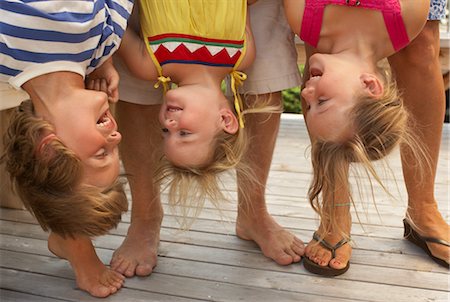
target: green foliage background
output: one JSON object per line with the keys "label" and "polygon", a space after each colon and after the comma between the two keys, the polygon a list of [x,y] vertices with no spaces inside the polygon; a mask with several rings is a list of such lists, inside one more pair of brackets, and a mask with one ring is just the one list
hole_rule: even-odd
{"label": "green foliage background", "polygon": [[[296,87],[282,91],[282,96],[284,108],[284,112],[291,113],[301,113],[300,91],[301,91],[300,87]],[[301,74],[303,73],[304,65],[299,65],[298,67]]]}
{"label": "green foliage background", "polygon": [[300,92],[300,87],[297,87],[293,88],[282,91],[282,96],[284,108],[284,112],[291,113],[301,113]]}

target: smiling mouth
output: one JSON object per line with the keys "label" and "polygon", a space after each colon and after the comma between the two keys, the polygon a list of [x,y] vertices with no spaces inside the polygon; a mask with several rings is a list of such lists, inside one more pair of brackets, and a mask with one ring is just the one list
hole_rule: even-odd
{"label": "smiling mouth", "polygon": [[114,124],[110,116],[109,115],[109,109],[104,112],[104,113],[99,119],[97,122],[97,126],[104,129],[110,129],[114,127]]}
{"label": "smiling mouth", "polygon": [[319,77],[322,76],[323,72],[320,69],[312,67],[311,69],[310,67],[310,76],[311,78],[315,77]]}
{"label": "smiling mouth", "polygon": [[171,105],[167,105],[167,106],[166,110],[170,112],[173,112],[180,111],[183,109],[180,107]]}

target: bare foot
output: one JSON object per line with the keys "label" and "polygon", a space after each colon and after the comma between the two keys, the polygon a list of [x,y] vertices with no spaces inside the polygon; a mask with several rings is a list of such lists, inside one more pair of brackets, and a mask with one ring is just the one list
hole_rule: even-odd
{"label": "bare foot", "polygon": [[238,214],[236,225],[236,233],[239,238],[256,242],[266,257],[270,258],[280,265],[288,265],[294,262],[299,262],[304,253],[304,243],[294,235],[283,228],[265,211],[259,211],[261,212],[256,212],[251,216]]}
{"label": "bare foot", "polygon": [[122,244],[114,253],[110,264],[112,269],[128,277],[136,276],[147,276],[151,274],[157,262],[157,252],[160,239],[161,218],[158,218],[151,222],[137,221],[131,224],[127,233],[127,236]]}
{"label": "bare foot", "polygon": [[[422,236],[427,237],[431,237],[444,240],[450,243],[450,228],[440,213],[435,202],[431,204],[414,205],[414,210],[410,207],[407,213],[407,217],[414,223],[414,229]],[[450,263],[450,247],[440,244],[427,242],[427,245],[433,255],[438,258]]]}
{"label": "bare foot", "polygon": [[95,297],[106,297],[118,291],[122,286],[125,278],[120,274],[108,268],[101,262],[96,253],[91,240],[87,237],[81,236],[74,239],[69,237],[65,239],[55,233],[50,233],[48,241],[48,249],[54,254],[59,257],[69,261],[75,274],[77,285],[80,289],[85,291]]}

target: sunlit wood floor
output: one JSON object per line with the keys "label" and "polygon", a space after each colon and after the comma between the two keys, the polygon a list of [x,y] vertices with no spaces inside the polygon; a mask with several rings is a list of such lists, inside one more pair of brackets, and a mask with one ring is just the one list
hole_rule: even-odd
{"label": "sunlit wood floor", "polygon": [[[432,261],[418,248],[403,239],[403,220],[407,199],[403,183],[398,151],[388,159],[391,172],[382,175],[394,199],[379,188],[375,187],[376,209],[370,199],[365,199],[365,207],[359,205],[360,223],[354,215],[352,237],[354,241],[354,247],[350,270],[344,275],[334,278],[326,278],[311,274],[305,270],[301,263],[283,267],[264,257],[254,243],[241,240],[234,235],[234,222],[236,214],[235,185],[232,179],[224,179],[233,200],[224,206],[225,218],[209,205],[188,232],[179,232],[175,216],[167,209],[162,228],[158,264],[153,274],[147,278],[128,278],[123,289],[102,301],[351,301],[449,301],[449,271],[440,267]],[[0,293],[1,301],[99,301],[76,287],[73,273],[67,261],[58,259],[47,250],[46,241],[47,237],[27,211],[0,209]],[[309,142],[303,120],[299,115],[284,114],[267,190],[267,199],[269,210],[280,224],[289,229],[305,242],[309,241],[319,221],[306,200],[307,188],[312,174],[308,154]],[[436,196],[445,219],[449,222],[449,155],[450,127],[447,123],[445,127],[436,184]],[[97,238],[95,242],[98,254],[105,263],[109,263],[112,253],[122,243],[129,224],[129,212],[118,227],[109,235]]]}

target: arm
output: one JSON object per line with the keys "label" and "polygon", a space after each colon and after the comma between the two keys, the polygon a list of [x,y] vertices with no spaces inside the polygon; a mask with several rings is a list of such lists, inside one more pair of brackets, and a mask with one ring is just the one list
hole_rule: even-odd
{"label": "arm", "polygon": [[158,73],[154,64],[143,41],[136,32],[128,27],[122,39],[121,45],[118,51],[118,54],[124,62],[132,74],[136,77],[145,80],[153,81],[157,79]]}
{"label": "arm", "polygon": [[245,56],[239,66],[239,70],[242,70],[248,68],[253,62],[256,56],[256,48],[254,39],[253,34],[250,23],[250,16],[249,12],[247,12],[246,25],[245,31],[247,47],[246,51]]}

